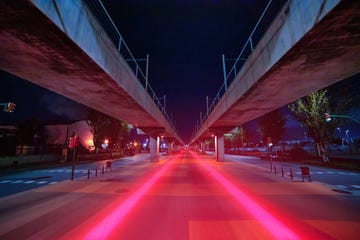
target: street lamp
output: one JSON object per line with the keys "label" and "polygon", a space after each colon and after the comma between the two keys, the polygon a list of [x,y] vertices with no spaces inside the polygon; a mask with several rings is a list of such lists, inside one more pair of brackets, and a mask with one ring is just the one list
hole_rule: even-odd
{"label": "street lamp", "polygon": [[328,123],[329,122],[333,119],[331,118],[344,118],[349,119],[355,122],[360,126],[360,122],[357,120],[349,116],[343,115],[339,115],[327,113],[325,113],[325,119]]}

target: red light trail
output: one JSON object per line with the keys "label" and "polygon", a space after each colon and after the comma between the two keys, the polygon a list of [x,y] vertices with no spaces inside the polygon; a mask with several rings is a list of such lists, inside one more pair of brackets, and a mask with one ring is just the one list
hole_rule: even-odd
{"label": "red light trail", "polygon": [[111,214],[110,214],[97,225],[88,233],[86,235],[83,239],[86,240],[92,240],[97,239],[95,240],[105,239],[109,236],[115,227],[119,226],[125,217],[151,188],[159,179],[164,173],[168,171],[171,165],[172,161],[178,157],[176,156],[166,162],[154,175],[153,175],[136,191],[128,198],[120,203],[118,207],[113,210]]}
{"label": "red light trail", "polygon": [[[239,204],[245,208],[250,215],[254,217],[274,239],[292,239],[290,240],[302,239],[297,234],[275,217],[247,194],[230,181],[213,167],[205,161],[201,161],[195,154],[191,153],[192,158],[207,172],[209,176],[222,186]],[[119,200],[119,203],[115,205],[115,208],[104,218],[93,227],[90,231],[86,233],[82,239],[87,240],[94,240],[107,239],[110,237],[114,230],[118,228],[127,216],[141,200],[151,189],[165,173],[170,171],[173,161],[177,159],[181,153],[170,159],[153,174],[150,178],[145,181],[145,183],[125,200]]]}
{"label": "red light trail", "polygon": [[[231,182],[222,175],[208,164],[203,161],[199,161],[202,167],[207,170],[207,172],[231,194],[237,201],[239,203],[244,206],[249,213],[272,235],[276,239],[285,239],[290,240],[300,239],[300,237],[290,229],[277,219],[237,187]],[[192,155],[196,160],[197,158],[193,153]]]}

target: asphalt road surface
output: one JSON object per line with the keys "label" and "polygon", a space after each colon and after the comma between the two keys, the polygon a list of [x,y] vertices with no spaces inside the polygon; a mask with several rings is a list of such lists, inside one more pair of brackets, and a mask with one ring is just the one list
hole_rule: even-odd
{"label": "asphalt road surface", "polygon": [[200,239],[325,239],[359,239],[360,225],[360,196],[355,194],[346,194],[333,191],[330,186],[316,181],[310,182],[294,181],[275,175],[267,169],[256,165],[236,161],[216,162],[207,156],[197,154],[193,152],[183,152],[179,154],[160,158],[160,162],[152,163],[146,159],[133,164],[126,164],[115,166],[106,174],[87,180],[86,176],[77,178],[76,181],[65,181],[0,198],[0,239],[124,239],[135,240],[152,239],[156,240],[169,239],[189,240]]}
{"label": "asphalt road surface", "polygon": [[[271,172],[275,174],[275,168],[276,170],[276,175],[279,176],[285,175],[283,177],[290,180],[290,168],[293,173],[293,181],[302,181],[302,172],[300,167],[309,167],[311,180],[320,183],[326,184],[335,191],[337,191],[349,194],[360,195],[360,172],[354,171],[334,169],[325,167],[305,165],[303,164],[289,162],[273,161],[270,165],[270,162],[266,160],[261,160],[259,157],[253,156],[225,155],[226,161],[233,161],[245,164],[248,164],[260,167],[264,169],[268,169],[270,172],[270,166],[272,166]],[[309,180],[306,176],[303,180],[307,181]]]}
{"label": "asphalt road surface", "polygon": [[[7,169],[0,171],[0,197],[6,196],[36,188],[59,183],[60,182],[71,179],[72,173],[72,164],[67,164],[49,165],[48,167],[44,166],[38,166],[36,165],[25,168],[13,169]],[[124,157],[124,158],[100,161],[92,163],[86,163],[76,162],[74,170],[74,177],[75,179],[87,176],[90,168],[90,177],[94,177],[97,169],[97,174],[101,176],[104,166],[104,172],[108,172],[110,169],[106,166],[106,162],[112,162],[112,168],[118,168],[125,165],[134,164],[147,158],[149,154],[140,154],[130,157]]]}

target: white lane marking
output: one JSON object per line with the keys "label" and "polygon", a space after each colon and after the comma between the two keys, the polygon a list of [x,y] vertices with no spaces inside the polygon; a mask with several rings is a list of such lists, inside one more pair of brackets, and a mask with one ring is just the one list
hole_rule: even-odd
{"label": "white lane marking", "polygon": [[41,181],[37,182],[37,184],[44,184],[48,182],[46,181]]}
{"label": "white lane marking", "polygon": [[1,181],[0,183],[7,183],[11,181],[12,180],[3,180],[5,181]]}

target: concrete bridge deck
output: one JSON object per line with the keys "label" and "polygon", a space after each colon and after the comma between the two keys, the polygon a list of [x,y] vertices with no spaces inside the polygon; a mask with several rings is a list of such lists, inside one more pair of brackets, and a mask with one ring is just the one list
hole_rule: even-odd
{"label": "concrete bridge deck", "polygon": [[83,1],[18,1],[6,0],[0,2],[1,11],[0,16],[0,68],[8,72],[67,97],[75,101],[133,125],[154,136],[166,135],[180,140],[175,130],[164,114],[163,110],[153,101],[155,96],[150,96],[144,86],[140,83],[124,58],[98,22]]}
{"label": "concrete bridge deck", "polygon": [[235,127],[257,118],[308,94],[347,78],[360,72],[360,1],[333,0],[329,1],[293,0],[288,2],[274,20],[229,87],[194,137],[194,139],[214,133],[208,130],[210,129],[223,133]]}

